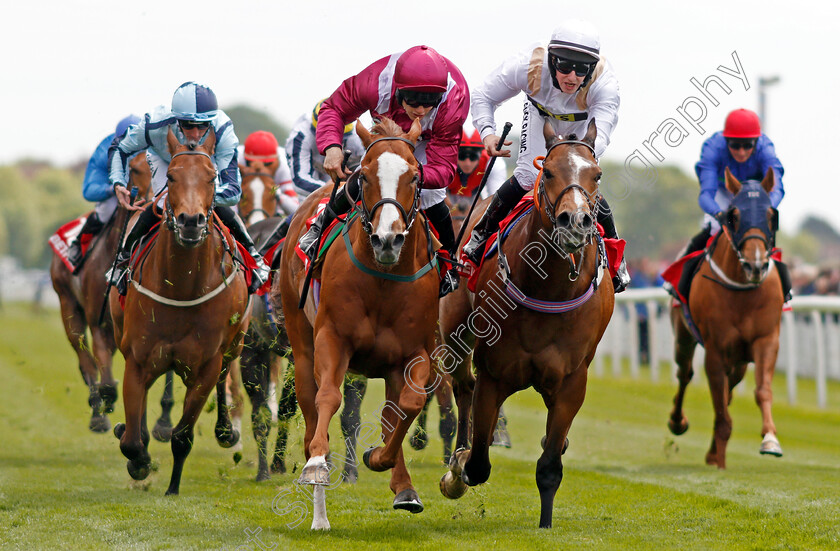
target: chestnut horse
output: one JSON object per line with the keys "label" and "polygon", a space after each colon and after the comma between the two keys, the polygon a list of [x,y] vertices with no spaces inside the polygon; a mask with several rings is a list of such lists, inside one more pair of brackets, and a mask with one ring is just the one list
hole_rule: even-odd
{"label": "chestnut horse", "polygon": [[194,426],[211,390],[216,386],[218,401],[218,419],[215,432],[220,444],[230,448],[240,437],[231,427],[225,402],[224,379],[228,363],[240,353],[249,318],[249,299],[244,277],[230,253],[236,246],[231,236],[214,223],[214,204],[216,169],[212,160],[216,134],[208,132],[204,144],[193,147],[180,144],[170,130],[167,144],[172,158],[167,171],[168,193],[159,234],[146,251],[138,273],[129,272],[129,287],[123,312],[116,290],[110,296],[116,339],[126,361],[123,392],[126,423],[115,426],[114,433],[120,440],[120,449],[129,460],[126,468],[133,479],[141,480],[148,476],[152,464],[148,450],[149,434],[146,425],[147,390],[160,375],[171,369],[180,376],[187,388],[182,418],[172,430],[171,443],[174,460],[171,480],[166,495],[178,494],[184,462],[192,447]]}
{"label": "chestnut horse", "polygon": [[[341,384],[347,371],[386,380],[386,400],[381,411],[384,445],[366,451],[363,458],[366,466],[375,471],[391,470],[390,488],[396,495],[392,506],[418,514],[423,508],[405,465],[401,446],[407,431],[424,404],[431,368],[429,356],[434,347],[438,308],[438,275],[430,258],[431,247],[425,218],[418,216],[419,198],[419,165],[412,152],[422,130],[417,120],[406,135],[391,119],[382,119],[370,132],[357,122],[356,129],[366,149],[358,174],[361,196],[353,217],[326,254],[315,278],[320,278],[320,298],[313,288],[303,309],[298,309],[306,269],[292,246],[283,249],[279,283],[272,291],[275,296],[279,291],[287,332],[294,352],[296,393],[305,421],[305,454],[307,461],[300,478],[300,484],[314,484],[315,512],[311,529],[329,529],[323,486],[330,484],[327,460],[329,422],[341,405]],[[294,244],[305,229],[305,221],[314,214],[320,200],[329,194],[331,184],[307,197],[290,226],[288,241]],[[360,437],[363,446],[380,443],[368,433]]]}
{"label": "chestnut horse", "polygon": [[[441,330],[446,348],[436,357],[452,372],[459,416],[458,447],[440,484],[443,495],[458,499],[468,487],[488,481],[491,469],[489,450],[500,407],[511,394],[532,386],[541,394],[548,410],[544,450],[537,463],[536,478],[541,504],[539,527],[551,527],[553,502],[563,476],[562,457],[572,421],[584,400],[589,365],[611,317],[614,304],[613,284],[604,275],[606,260],[597,235],[596,209],[601,171],[593,153],[597,130],[592,120],[582,141],[571,135],[560,139],[546,123],[544,130],[547,151],[533,204],[522,213],[497,248],[496,258],[488,258],[477,279],[475,295],[464,286],[441,301]],[[470,398],[472,402],[472,448],[464,449],[469,436]],[[470,356],[472,348],[477,373],[473,395]],[[487,264],[498,261],[498,270]]]}
{"label": "chestnut horse", "polygon": [[[112,412],[117,398],[117,383],[112,374],[112,360],[116,347],[110,313],[107,309],[100,323],[107,282],[105,275],[115,258],[122,229],[129,212],[122,208],[117,208],[107,224],[92,240],[84,263],[78,275],[74,276],[59,256],[54,253],[50,267],[51,281],[60,301],[60,309],[66,335],[78,358],[79,369],[89,389],[88,403],[92,410],[89,427],[92,432],[105,432],[111,429],[107,414]],[[129,185],[138,189],[138,197],[146,198],[151,188],[151,172],[145,156],[141,153],[132,158],[129,164]],[[90,328],[92,349],[85,333]]]}
{"label": "chestnut horse", "polygon": [[[712,442],[705,459],[706,463],[724,469],[726,448],[732,429],[732,421],[728,411],[733,389],[744,377],[748,362],[755,362],[755,399],[762,415],[762,441],[759,453],[778,456],[782,454],[771,413],[772,397],[771,385],[779,346],[779,337],[784,297],[780,279],[771,257],[778,225],[778,213],[772,206],[768,195],[774,186],[774,174],[770,168],[761,183],[750,181],[740,183],[726,168],[725,174],[726,187],[734,197],[721,232],[705,252],[705,260],[692,280],[688,301],[689,311],[705,348],[705,369],[711,393],[715,416]],[[678,365],[679,387],[668,423],[671,432],[679,436],[689,428],[682,408],[685,390],[693,375],[692,360],[698,342],[689,329],[682,308],[673,308],[671,316],[675,334],[675,358]]]}
{"label": "chestnut horse", "polygon": [[252,161],[247,165],[239,165],[242,182],[242,194],[239,204],[239,214],[247,226],[278,214],[280,206],[276,196],[276,187],[273,175],[277,168],[277,162],[266,164],[259,161]]}

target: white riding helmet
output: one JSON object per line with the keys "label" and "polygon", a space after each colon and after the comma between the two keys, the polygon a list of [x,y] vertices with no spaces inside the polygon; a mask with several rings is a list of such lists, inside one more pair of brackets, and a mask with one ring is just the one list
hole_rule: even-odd
{"label": "white riding helmet", "polygon": [[209,87],[189,81],[178,87],[173,96],[171,107],[172,114],[178,120],[183,120],[199,122],[208,122],[213,120],[218,114],[218,103],[215,95]]}
{"label": "white riding helmet", "polygon": [[569,20],[557,27],[552,33],[548,48],[550,54],[573,62],[594,63],[600,61],[600,42],[599,33],[591,23],[581,20]]}

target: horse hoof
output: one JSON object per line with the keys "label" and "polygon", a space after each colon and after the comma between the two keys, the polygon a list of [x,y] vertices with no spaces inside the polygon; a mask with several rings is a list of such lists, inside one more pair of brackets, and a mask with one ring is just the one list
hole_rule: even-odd
{"label": "horse hoof", "polygon": [[309,460],[302,470],[299,480],[299,484],[321,485],[322,486],[330,484],[330,468],[325,459],[322,457],[314,457]]}
{"label": "horse hoof", "polygon": [[160,442],[168,442],[171,440],[172,432],[172,427],[171,422],[165,420],[159,419],[156,423],[152,430],[152,434],[155,439]]}
{"label": "horse hoof", "polygon": [[375,449],[376,448],[368,448],[363,454],[363,462],[368,469],[373,470],[370,463],[370,458]]}
{"label": "horse hoof", "polygon": [[350,484],[355,484],[358,479],[358,471],[355,465],[347,463],[342,474],[342,477],[344,481]]}
{"label": "horse hoof", "polygon": [[240,436],[240,432],[233,428],[227,429],[220,429],[216,428],[216,438],[219,445],[223,448],[231,448],[239,442]]}
{"label": "horse hoof", "polygon": [[423,431],[418,428],[412,436],[409,442],[412,448],[419,451],[425,449],[428,443],[428,433],[425,431]]}
{"label": "horse hoof", "polygon": [[272,463],[270,469],[271,473],[278,474],[285,474],[287,471],[284,461],[281,459],[277,459],[275,458]]}
{"label": "horse hoof", "polygon": [[398,493],[393,502],[393,508],[399,510],[406,510],[414,514],[422,512],[424,507],[418,495],[414,489],[410,488]]}
{"label": "horse hoof", "polygon": [[121,439],[122,435],[123,435],[126,429],[126,427],[124,423],[119,423],[114,426],[113,431],[114,435],[117,439]]}
{"label": "horse hoof", "polygon": [[498,447],[511,448],[511,443],[509,434],[505,427],[500,429],[498,425],[494,432],[493,436],[493,440],[490,446]]}
{"label": "horse hoof", "polygon": [[127,469],[130,476],[135,480],[143,480],[147,478],[151,470],[151,467],[150,463],[145,463],[135,462],[130,459],[127,463]]}
{"label": "horse hoof", "polygon": [[256,482],[262,482],[267,481],[271,479],[271,477],[267,469],[263,470],[259,470],[257,475],[256,478]]}
{"label": "horse hoof", "polygon": [[759,452],[763,455],[769,455],[777,457],[782,457],[783,453],[782,449],[778,440],[772,433],[767,433],[762,441]]}
{"label": "horse hoof", "polygon": [[441,493],[443,496],[449,499],[458,499],[464,495],[468,490],[468,486],[463,481],[460,476],[453,476],[452,471],[448,471],[441,477],[439,485]]}
{"label": "horse hoof", "polygon": [[92,415],[89,425],[89,430],[95,433],[103,433],[107,432],[111,429],[111,425],[109,419],[104,415]]}
{"label": "horse hoof", "polygon": [[689,426],[687,421],[684,417],[678,424],[673,420],[669,418],[668,425],[669,429],[673,434],[678,436],[684,434],[688,430]]}

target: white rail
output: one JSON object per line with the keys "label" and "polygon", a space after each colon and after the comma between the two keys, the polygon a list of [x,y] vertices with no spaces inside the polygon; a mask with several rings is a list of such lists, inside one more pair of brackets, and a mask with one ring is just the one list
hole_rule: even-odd
{"label": "white rail", "polygon": [[[824,409],[828,404],[827,385],[828,380],[840,380],[840,297],[804,296],[794,298],[791,304],[793,311],[783,313],[779,353],[776,370],[786,374],[788,402],[797,404],[797,378],[815,380],[817,406]],[[640,376],[640,367],[644,362],[650,366],[650,378],[658,382],[664,362],[671,367],[671,377],[676,380],[676,365],[673,359],[673,335],[669,316],[671,297],[661,288],[629,289],[616,296],[616,308],[611,322],[601,343],[593,364],[595,374],[604,375],[604,357],[611,358],[611,372],[616,375],[621,373],[624,359],[629,364],[630,374],[634,378]],[[643,361],[640,337],[640,316],[647,318],[647,362]],[[703,348],[698,346],[695,358],[695,366],[702,366]],[[746,384],[739,386],[740,392],[746,391]]]}

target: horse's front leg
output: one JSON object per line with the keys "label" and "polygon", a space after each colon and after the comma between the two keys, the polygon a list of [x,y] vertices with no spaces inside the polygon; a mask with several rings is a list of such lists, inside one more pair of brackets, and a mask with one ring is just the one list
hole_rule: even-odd
{"label": "horse's front leg", "polygon": [[227,381],[227,377],[223,375],[216,382],[217,406],[217,420],[214,431],[216,440],[221,447],[226,448],[231,448],[240,441],[240,433],[232,424],[230,416],[230,410],[231,406],[228,405]]}
{"label": "horse's front leg", "polygon": [[187,390],[184,403],[183,415],[172,431],[171,445],[173,456],[173,466],[170,484],[165,495],[178,495],[181,477],[185,461],[191,450],[194,439],[194,426],[204,406],[211,391],[219,382],[223,359],[221,354],[219,354],[198,370],[197,378],[187,385]]}
{"label": "horse's front leg", "polygon": [[161,413],[152,430],[152,434],[155,439],[161,442],[170,442],[172,430],[171,413],[174,402],[173,386],[174,378],[174,370],[168,370],[165,374],[164,390],[160,401],[161,409]]}
{"label": "horse's front leg", "polygon": [[114,405],[117,399],[118,394],[117,383],[113,377],[112,370],[112,364],[113,356],[116,346],[114,340],[113,331],[104,329],[104,327],[92,325],[90,328],[94,355],[99,372],[99,380],[98,391],[102,401],[103,413],[108,414],[114,412]]}
{"label": "horse's front leg", "polygon": [[683,410],[683,405],[686,389],[694,374],[692,362],[697,342],[684,324],[682,312],[679,308],[672,308],[672,314],[671,318],[675,334],[674,352],[678,370],[677,374],[679,387],[673,401],[674,406],[669,416],[668,425],[670,431],[676,435],[681,435],[688,430],[689,424]]}
{"label": "horse's front leg", "polygon": [[[242,391],[242,379],[240,358],[238,357],[230,361],[225,379],[226,399],[231,424],[235,433],[242,434],[242,419],[244,408],[244,397]],[[241,452],[243,448],[241,438],[230,449],[234,452]]]}
{"label": "horse's front leg", "polygon": [[342,433],[346,446],[346,458],[342,475],[344,480],[352,484],[358,480],[358,473],[356,457],[357,435],[361,421],[360,411],[362,401],[365,395],[367,387],[367,381],[365,377],[347,375],[344,381],[344,405],[340,417]]}
{"label": "horse's front leg", "polygon": [[270,479],[267,457],[267,443],[270,424],[271,413],[267,403],[268,396],[269,366],[271,353],[267,349],[259,348],[256,342],[246,340],[246,345],[243,349],[240,359],[241,375],[243,384],[251,403],[252,413],[252,429],[258,452],[258,470],[256,481],[260,482]]}
{"label": "horse's front leg", "polygon": [[716,465],[721,469],[725,469],[725,461],[726,447],[732,431],[732,422],[728,410],[729,396],[730,390],[728,377],[725,368],[725,360],[709,346],[706,351],[705,370],[709,384],[715,417],[712,443],[706,457],[706,463],[710,465]]}
{"label": "horse's front leg", "polygon": [[539,528],[550,528],[552,523],[554,499],[563,477],[562,457],[568,442],[568,433],[572,423],[584,400],[588,375],[587,365],[581,365],[563,380],[559,389],[541,389],[548,411],[546,434],[543,446],[544,450],[537,463],[536,480],[540,495],[541,508]]}
{"label": "horse's front leg", "polygon": [[479,371],[473,402],[473,425],[472,448],[469,459],[464,465],[462,477],[464,482],[470,486],[474,486],[486,482],[490,476],[491,466],[489,459],[489,447],[492,442],[500,407],[509,394],[508,390],[498,381]]}
{"label": "horse's front leg", "polygon": [[147,381],[142,369],[132,356],[126,358],[124,375],[123,396],[125,415],[125,423],[119,423],[114,428],[114,434],[120,441],[120,448],[124,456],[128,458],[127,469],[131,477],[136,480],[144,480],[150,472],[151,460],[148,451],[149,434],[144,430],[145,424],[145,417],[147,386]]}
{"label": "horse's front leg", "polygon": [[776,428],[771,413],[773,395],[772,390],[772,384],[779,347],[778,333],[769,337],[755,341],[753,345],[753,357],[755,361],[755,376],[756,380],[755,399],[762,415],[762,433],[763,440],[760,447],[760,454],[782,457],[783,452],[776,435]]}
{"label": "horse's front leg", "polygon": [[434,394],[438,401],[440,418],[439,423],[439,432],[443,442],[443,463],[448,465],[452,451],[452,442],[455,435],[457,423],[456,417],[452,407],[453,403],[452,379],[448,375],[444,380],[435,390]]}
{"label": "horse's front leg", "polygon": [[[284,459],[286,454],[289,425],[297,410],[298,404],[295,388],[295,369],[294,360],[290,355],[288,358],[289,364],[285,371],[279,371],[283,374],[282,383],[282,387],[277,404],[278,425],[277,432],[277,438],[274,455],[271,467],[271,471],[275,473],[286,473],[286,468]],[[275,357],[274,360],[279,359]]]}
{"label": "horse's front leg", "polygon": [[[330,451],[328,430],[332,418],[339,409],[342,399],[340,388],[349,363],[350,351],[344,340],[340,338],[328,326],[321,329],[315,337],[314,374],[314,382],[318,385],[314,398],[314,412],[316,416],[313,435],[308,444],[308,460],[301,473],[300,484],[329,485],[329,468],[326,462],[326,457]],[[310,422],[307,418],[307,434],[310,430]]]}
{"label": "horse's front leg", "polygon": [[376,471],[380,471],[392,468],[390,487],[395,495],[392,507],[415,513],[422,512],[424,507],[413,485],[404,460],[402,444],[410,427],[426,402],[426,386],[429,380],[431,364],[426,350],[420,350],[417,354],[411,357],[402,370],[391,370],[386,381],[386,400],[381,413],[382,432],[385,440],[385,446],[367,450],[363,457],[366,467]]}

